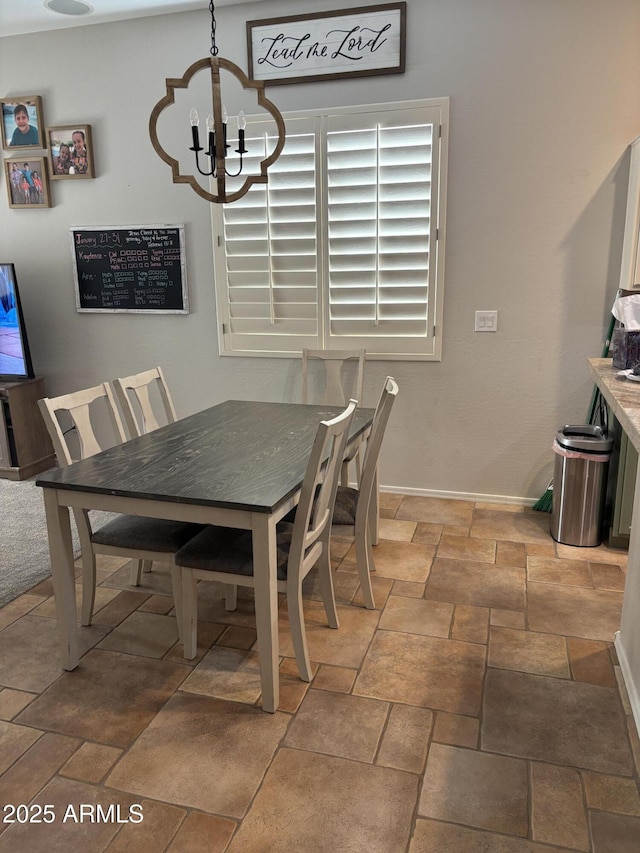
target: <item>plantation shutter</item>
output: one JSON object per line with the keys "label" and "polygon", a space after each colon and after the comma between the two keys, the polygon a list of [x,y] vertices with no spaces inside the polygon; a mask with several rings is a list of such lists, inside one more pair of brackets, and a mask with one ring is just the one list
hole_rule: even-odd
{"label": "plantation shutter", "polygon": [[[436,359],[440,358],[443,267],[442,259],[443,163],[441,152],[449,102],[443,100],[334,110],[322,115],[299,114],[285,117],[287,136],[283,153],[270,168],[268,184],[255,186],[238,202],[214,207],[216,289],[219,315],[224,326],[221,352],[240,354],[294,355],[304,347],[335,349],[366,348],[368,357],[407,359]],[[256,134],[253,122],[246,146],[257,160],[274,145],[269,130]]]}
{"label": "plantation shutter", "polygon": [[[254,185],[239,201],[222,206],[222,215],[217,224],[222,229],[216,273],[217,288],[226,290],[225,335],[230,350],[250,352],[280,350],[300,351],[304,347],[315,346],[318,336],[318,218],[316,200],[316,135],[313,121],[287,122],[287,137],[283,152],[270,168],[268,184]],[[274,132],[266,129],[262,136],[248,135],[245,144],[251,156],[245,160],[247,171],[257,171],[257,163],[275,144]],[[229,162],[229,171],[235,171],[234,161]]]}
{"label": "plantation shutter", "polygon": [[327,130],[328,296],[327,347],[332,348],[365,347],[372,353],[424,352],[426,343],[431,342],[434,316],[430,295],[435,289],[435,264],[431,265],[431,245],[436,243],[436,226],[431,217],[431,205],[437,156],[434,140],[438,140],[439,122],[435,111],[415,109],[404,111],[383,111],[350,116],[329,117]]}

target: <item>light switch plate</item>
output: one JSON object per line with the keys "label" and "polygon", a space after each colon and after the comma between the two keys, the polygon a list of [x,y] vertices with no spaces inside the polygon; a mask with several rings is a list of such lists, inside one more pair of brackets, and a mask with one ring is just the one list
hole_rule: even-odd
{"label": "light switch plate", "polygon": [[475,311],[475,332],[497,332],[497,324],[498,312],[494,310]]}

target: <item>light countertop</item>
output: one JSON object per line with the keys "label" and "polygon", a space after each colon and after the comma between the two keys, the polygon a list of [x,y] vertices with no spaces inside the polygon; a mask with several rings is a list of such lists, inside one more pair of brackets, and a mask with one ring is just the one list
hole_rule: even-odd
{"label": "light countertop", "polygon": [[636,450],[640,453],[640,384],[627,379],[622,379],[617,376],[619,369],[612,366],[612,358],[592,358],[587,361],[596,384]]}

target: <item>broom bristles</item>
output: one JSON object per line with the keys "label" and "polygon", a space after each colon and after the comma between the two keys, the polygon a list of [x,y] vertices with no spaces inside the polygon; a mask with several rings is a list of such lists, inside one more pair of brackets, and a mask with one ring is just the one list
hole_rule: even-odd
{"label": "broom bristles", "polygon": [[552,512],[553,485],[551,482],[545,492],[533,506],[533,509],[542,512]]}

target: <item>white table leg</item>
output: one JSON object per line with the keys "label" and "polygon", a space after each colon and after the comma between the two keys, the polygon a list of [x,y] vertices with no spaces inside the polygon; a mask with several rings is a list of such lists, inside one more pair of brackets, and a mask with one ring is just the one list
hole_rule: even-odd
{"label": "white table leg", "polygon": [[68,507],[58,505],[56,489],[43,488],[55,601],[62,668],[66,670],[73,670],[79,663],[79,654],[75,591],[75,579],[69,511]]}
{"label": "white table leg", "polygon": [[263,710],[272,713],[277,710],[279,703],[279,654],[278,621],[277,566],[275,524],[269,514],[255,513],[253,517],[252,539],[254,560],[254,581],[257,640],[261,673],[262,703]]}

